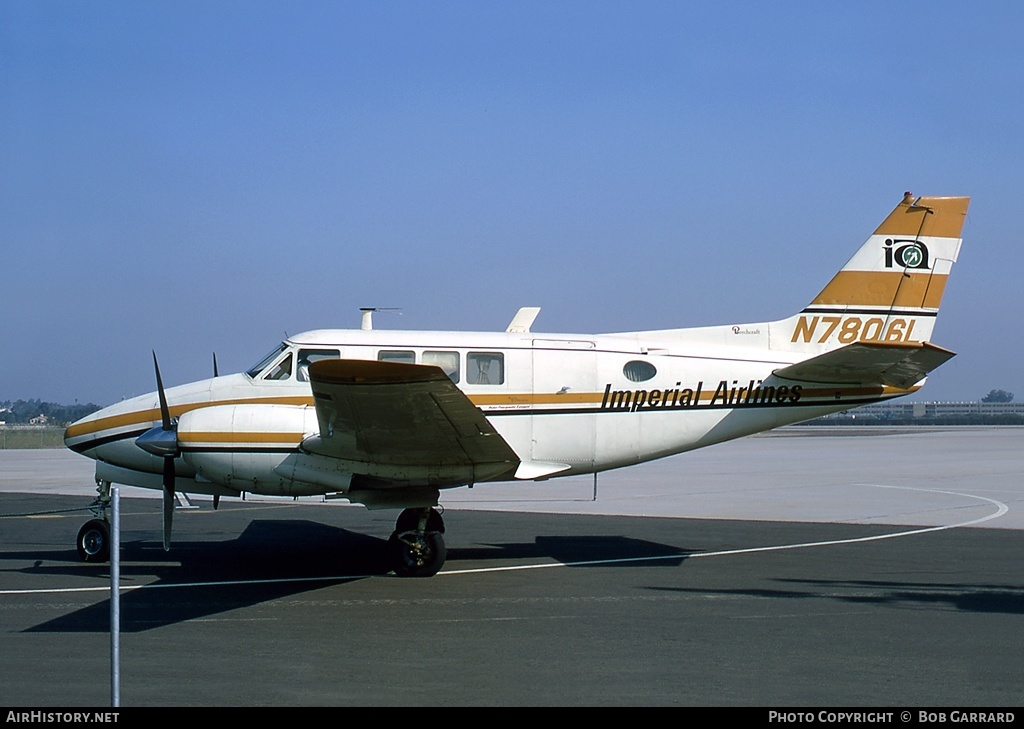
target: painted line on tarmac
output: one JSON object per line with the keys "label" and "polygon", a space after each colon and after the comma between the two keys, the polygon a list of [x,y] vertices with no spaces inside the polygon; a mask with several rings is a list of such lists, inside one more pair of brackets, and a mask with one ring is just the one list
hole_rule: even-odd
{"label": "painted line on tarmac", "polygon": [[543,569],[561,567],[658,561],[683,558],[687,560],[692,559],[790,550],[885,540],[972,526],[1002,517],[1010,510],[1006,504],[987,497],[957,492],[911,487],[890,486],[873,483],[873,487],[920,491],[936,494],[952,495],[986,502],[996,507],[996,512],[968,521],[947,525],[921,528],[885,534],[843,539],[715,551],[645,557],[580,561],[568,563],[548,563],[536,565],[522,565],[503,567],[456,570],[441,572],[436,576],[534,569]]}
{"label": "painted line on tarmac", "polygon": [[[928,493],[950,495],[987,502],[997,508],[993,513],[974,519],[954,524],[921,528],[884,534],[842,539],[704,552],[638,557],[520,565],[441,571],[435,577],[600,565],[622,564],[671,560],[685,560],[812,548],[886,540],[973,526],[999,518],[1009,512],[1009,508],[1005,503],[986,497],[958,492],[930,489],[873,484],[872,487],[920,491]],[[248,580],[157,584],[122,586],[120,592],[127,592],[144,589],[213,587],[281,584],[285,583],[336,582],[350,581],[384,576],[377,574],[364,574],[323,577],[306,577]],[[98,587],[0,590],[0,595],[26,595],[110,592],[110,585]]]}

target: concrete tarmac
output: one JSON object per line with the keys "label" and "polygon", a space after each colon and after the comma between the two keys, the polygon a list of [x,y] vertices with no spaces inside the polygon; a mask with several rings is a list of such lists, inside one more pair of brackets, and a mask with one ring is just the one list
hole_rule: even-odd
{"label": "concrete tarmac", "polygon": [[[902,430],[793,428],[599,476],[582,478],[461,489],[444,494],[448,562],[431,580],[399,579],[387,574],[386,542],[395,514],[317,500],[224,500],[216,513],[201,496],[176,513],[172,552],[160,547],[160,505],[151,492],[123,488],[121,692],[122,706],[507,705],[636,705],[822,707],[1020,706],[1024,651],[1024,518],[1024,428]],[[109,568],[78,562],[73,538],[88,515],[78,510],[92,498],[92,462],[64,451],[0,451],[0,706],[107,706],[109,699]]]}

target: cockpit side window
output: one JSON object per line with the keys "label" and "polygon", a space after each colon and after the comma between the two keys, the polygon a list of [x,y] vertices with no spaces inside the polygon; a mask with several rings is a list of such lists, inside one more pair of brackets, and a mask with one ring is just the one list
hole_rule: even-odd
{"label": "cockpit side window", "polygon": [[281,343],[265,356],[255,365],[245,372],[250,378],[255,378],[269,366],[285,349],[287,345],[285,343]]}
{"label": "cockpit side window", "polygon": [[293,355],[289,355],[272,367],[264,378],[266,380],[285,380],[290,378],[292,373]]}
{"label": "cockpit side window", "polygon": [[300,349],[298,355],[298,360],[297,379],[301,382],[309,382],[308,370],[309,365],[316,361],[327,359],[340,359],[340,352],[337,350],[321,349]]}

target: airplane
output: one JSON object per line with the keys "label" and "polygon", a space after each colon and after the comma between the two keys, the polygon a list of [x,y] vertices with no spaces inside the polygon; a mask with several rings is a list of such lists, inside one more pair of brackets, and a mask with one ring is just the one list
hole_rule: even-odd
{"label": "airplane", "polygon": [[540,308],[522,307],[504,332],[408,331],[373,329],[372,310],[364,310],[361,329],[311,331],[287,338],[246,371],[164,389],[154,351],[157,391],[109,406],[70,425],[64,435],[67,447],[96,461],[97,497],[92,518],[78,533],[77,548],[84,561],[109,560],[109,507],[112,482],[163,491],[163,547],[168,550],[177,491],[212,495],[215,509],[221,496],[267,495],[340,497],[373,509],[400,509],[390,543],[395,575],[427,577],[438,573],[447,558],[439,495],[446,489],[502,481],[533,481],[616,469],[915,392],[929,373],[955,355],[930,341],[947,280],[960,249],[969,197],[914,197],[909,191],[856,253],[805,308],[786,319],[760,323],[601,334],[549,334],[530,331]]}

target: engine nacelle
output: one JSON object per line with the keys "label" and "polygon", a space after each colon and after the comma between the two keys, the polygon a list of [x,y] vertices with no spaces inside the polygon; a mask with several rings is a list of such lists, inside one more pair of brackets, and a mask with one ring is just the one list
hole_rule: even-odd
{"label": "engine nacelle", "polygon": [[320,432],[315,409],[309,406],[274,404],[237,404],[199,408],[183,414],[177,426],[178,443],[184,460],[195,469],[198,476],[231,489],[263,494],[293,496],[318,494],[341,490],[336,484],[330,487],[294,480],[294,469],[290,464],[304,457],[297,452],[303,438]]}

